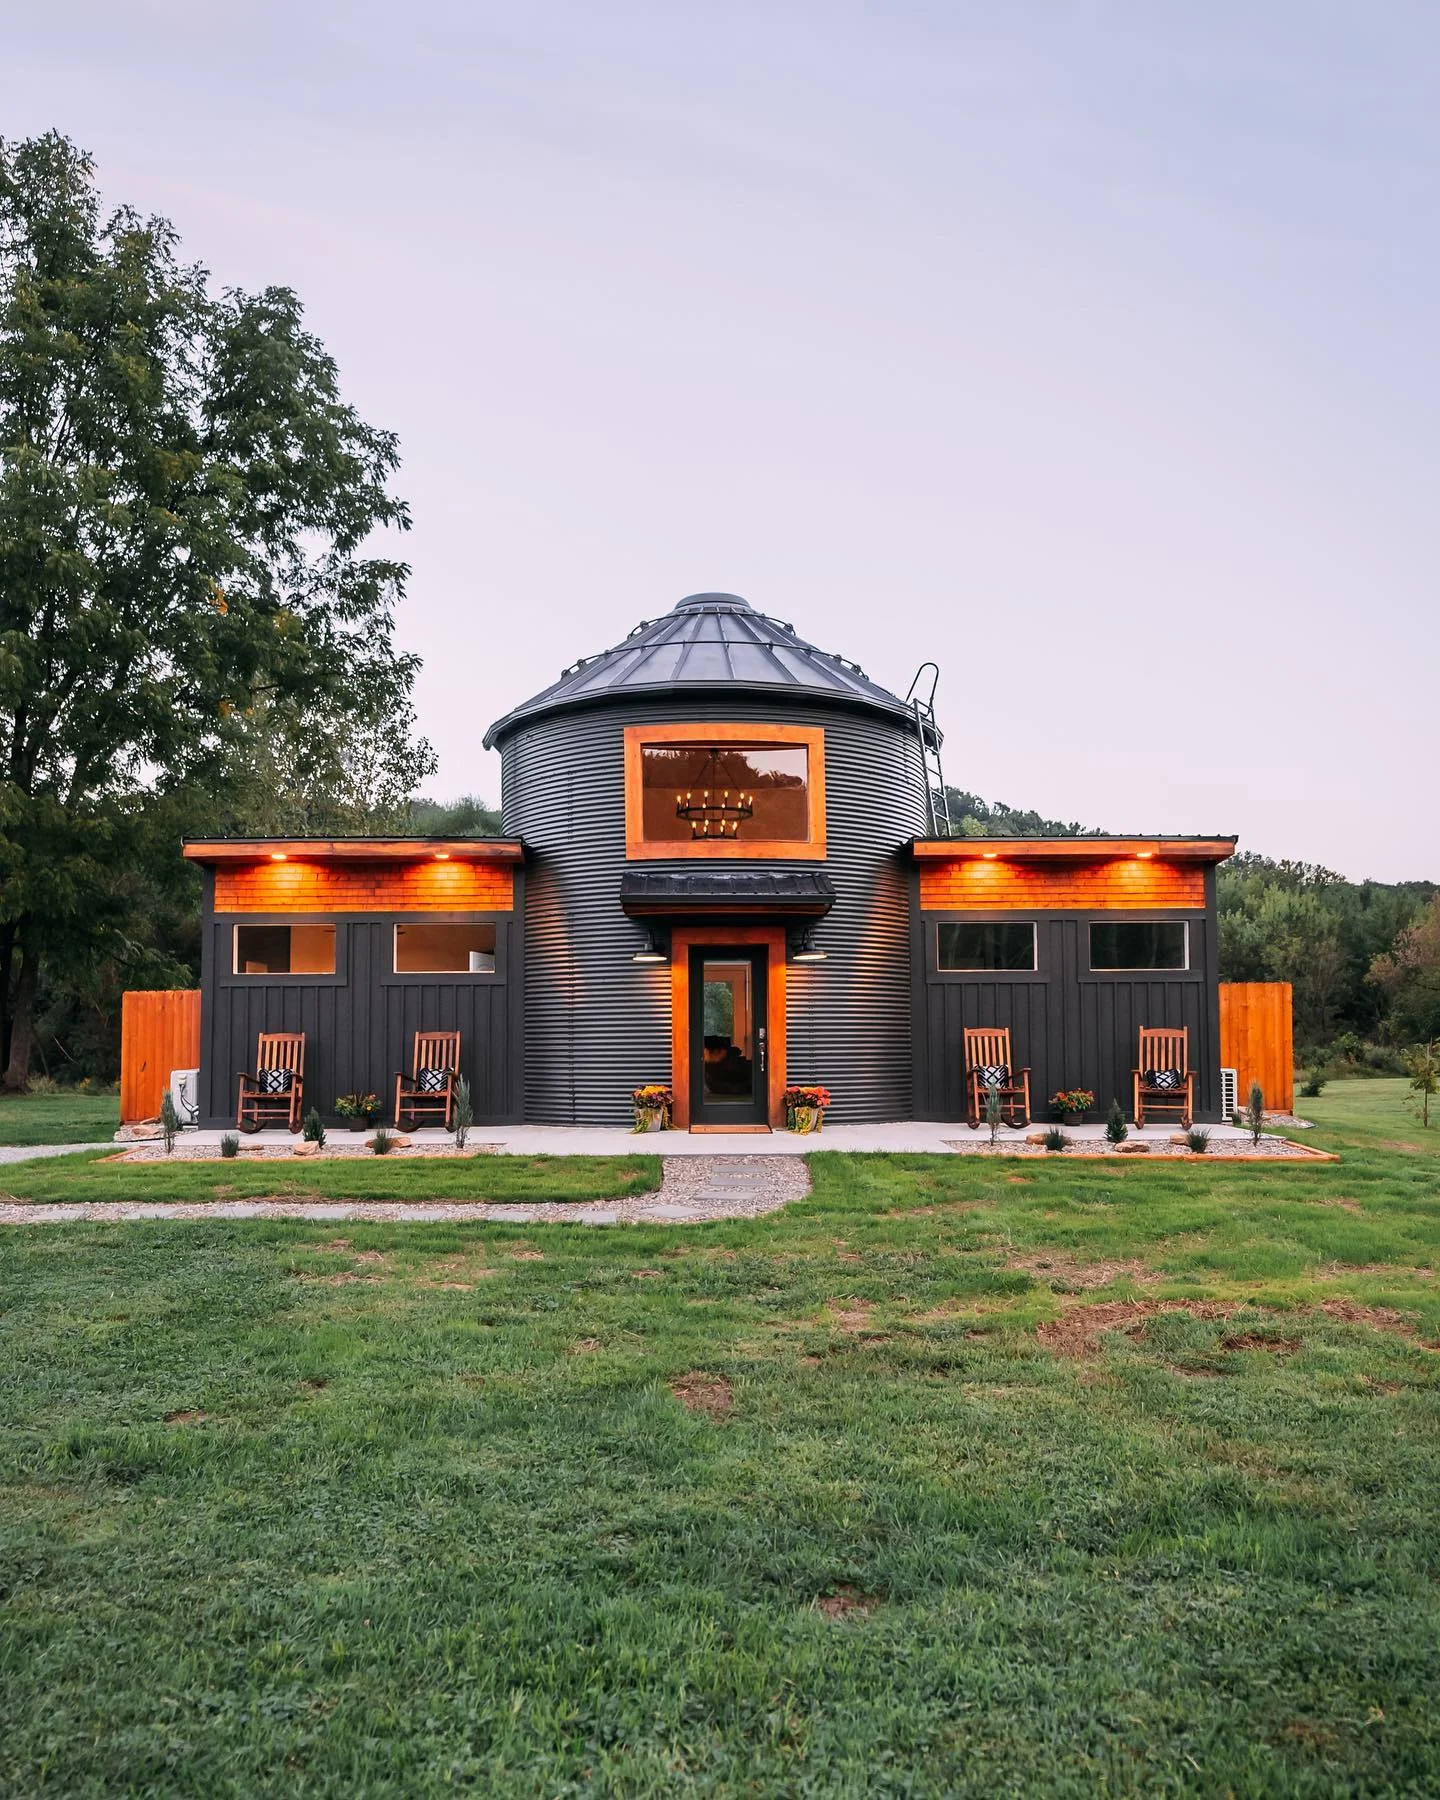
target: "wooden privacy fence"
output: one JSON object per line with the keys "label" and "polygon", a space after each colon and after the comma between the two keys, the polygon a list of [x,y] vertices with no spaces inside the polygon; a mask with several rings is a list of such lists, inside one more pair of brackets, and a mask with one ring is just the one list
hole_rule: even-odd
{"label": "wooden privacy fence", "polygon": [[162,990],[158,991],[130,991],[123,993],[120,1098],[121,1121],[126,1123],[156,1117],[172,1070],[198,1067],[200,1051],[200,990]]}
{"label": "wooden privacy fence", "polygon": [[1244,1107],[1251,1083],[1259,1081],[1268,1110],[1289,1111],[1294,1106],[1292,992],[1290,982],[1264,983],[1219,983],[1220,1059],[1222,1067],[1237,1069],[1238,1104]]}

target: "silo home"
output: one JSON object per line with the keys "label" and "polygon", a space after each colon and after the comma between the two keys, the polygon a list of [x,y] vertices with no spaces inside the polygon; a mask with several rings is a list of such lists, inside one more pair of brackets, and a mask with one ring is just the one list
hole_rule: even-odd
{"label": "silo home", "polygon": [[497,720],[484,739],[502,758],[501,839],[208,840],[185,846],[205,872],[200,1114],[212,1126],[235,1118],[246,1085],[303,1086],[306,1107],[373,1099],[379,1115],[415,1122],[458,1073],[471,1083],[477,1122],[628,1126],[634,1088],[654,1082],[672,1089],[675,1126],[694,1131],[763,1131],[784,1124],[786,1087],[815,1083],[830,1089],[834,1120],[975,1119],[994,1092],[1011,1123],[1048,1114],[1052,1093],[1080,1089],[1164,1116],[1220,1116],[1214,868],[1233,848],[1232,838],[981,839],[949,836],[936,812],[940,740],[926,700],[903,699],[732,594],[698,594],[564,671],[557,682]]}

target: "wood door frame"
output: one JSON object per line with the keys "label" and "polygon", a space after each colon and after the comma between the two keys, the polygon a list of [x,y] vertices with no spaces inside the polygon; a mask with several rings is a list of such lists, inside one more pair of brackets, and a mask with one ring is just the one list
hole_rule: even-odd
{"label": "wood door frame", "polygon": [[786,1047],[785,1014],[786,932],[784,926],[677,926],[671,933],[672,1081],[674,1126],[690,1130],[690,985],[689,974],[690,952],[693,947],[760,946],[768,948],[766,1028],[767,1032],[767,1101],[770,1127],[777,1130],[785,1125]]}

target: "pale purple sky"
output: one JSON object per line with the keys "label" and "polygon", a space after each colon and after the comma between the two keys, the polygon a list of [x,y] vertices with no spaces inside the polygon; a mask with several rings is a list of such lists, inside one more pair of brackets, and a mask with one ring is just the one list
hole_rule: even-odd
{"label": "pale purple sky", "polygon": [[107,198],[168,214],[219,283],[295,286],[361,411],[401,434],[413,575],[399,637],[426,658],[416,698],[443,765],[435,791],[498,796],[498,761],[479,745],[490,721],[588,654],[695,590],[735,590],[902,693],[923,658],[939,660],[947,780],[985,795],[1118,829],[1240,832],[1243,847],[1328,864],[1353,877],[1440,877],[1437,705],[1437,89],[1440,11],[1404,0],[1208,0],[1207,5],[979,3],[453,3],[10,0],[0,64],[0,131],[13,138],[56,125],[96,153]]}

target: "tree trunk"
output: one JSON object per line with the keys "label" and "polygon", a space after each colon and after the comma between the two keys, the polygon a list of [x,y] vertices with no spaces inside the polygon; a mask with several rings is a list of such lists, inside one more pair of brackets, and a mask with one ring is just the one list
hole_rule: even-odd
{"label": "tree trunk", "polygon": [[8,1059],[11,1017],[11,974],[14,945],[17,927],[14,921],[8,921],[0,926],[0,1065]]}
{"label": "tree trunk", "polygon": [[9,1056],[3,1079],[0,1084],[4,1091],[15,1093],[23,1092],[27,1086],[33,1040],[35,1004],[38,984],[38,959],[32,950],[26,949],[15,986],[11,1010]]}

